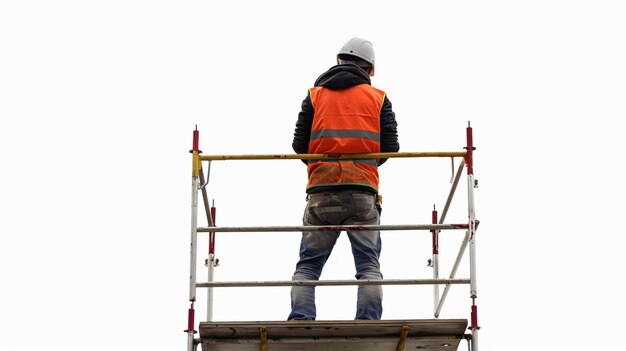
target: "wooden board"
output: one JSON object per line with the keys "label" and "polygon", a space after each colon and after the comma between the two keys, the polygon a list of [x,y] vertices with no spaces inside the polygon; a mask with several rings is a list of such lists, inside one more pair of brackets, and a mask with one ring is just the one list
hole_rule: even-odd
{"label": "wooden board", "polygon": [[467,320],[463,319],[444,320],[438,319],[426,319],[424,320],[382,320],[378,321],[364,320],[336,321],[268,321],[246,322],[200,322],[199,330],[203,351],[259,351],[261,344],[261,328],[265,328],[267,337],[266,342],[268,351],[308,350],[313,351],[381,351],[386,350],[395,351],[402,334],[403,326],[409,327],[403,350],[440,351],[448,351],[457,350],[461,340],[465,338]]}

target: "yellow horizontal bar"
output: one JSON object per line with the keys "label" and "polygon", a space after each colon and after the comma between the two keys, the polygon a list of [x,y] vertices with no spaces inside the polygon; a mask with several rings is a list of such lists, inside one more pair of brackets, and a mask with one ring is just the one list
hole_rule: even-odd
{"label": "yellow horizontal bar", "polygon": [[407,158],[411,157],[415,158],[420,157],[463,157],[466,155],[466,151],[458,151],[454,152],[396,152],[357,154],[277,154],[264,154],[220,155],[200,155],[199,157],[201,161],[222,160],[257,160],[280,159],[298,159],[302,160],[315,159],[368,159],[391,158]]}

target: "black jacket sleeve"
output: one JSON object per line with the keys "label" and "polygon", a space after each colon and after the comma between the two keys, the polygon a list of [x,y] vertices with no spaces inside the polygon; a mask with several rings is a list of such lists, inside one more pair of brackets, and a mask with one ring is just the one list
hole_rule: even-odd
{"label": "black jacket sleeve", "polygon": [[[314,111],[310,97],[308,94],[307,97],[303,100],[296,124],[292,145],[293,150],[298,154],[307,154],[310,140]],[[308,164],[306,160],[301,160],[306,164]]]}
{"label": "black jacket sleeve", "polygon": [[[389,100],[386,95],[381,109],[380,120],[381,133],[380,138],[381,148],[381,152],[398,152],[400,147],[398,141],[397,124],[390,100]],[[386,162],[388,159],[379,159],[379,166]]]}

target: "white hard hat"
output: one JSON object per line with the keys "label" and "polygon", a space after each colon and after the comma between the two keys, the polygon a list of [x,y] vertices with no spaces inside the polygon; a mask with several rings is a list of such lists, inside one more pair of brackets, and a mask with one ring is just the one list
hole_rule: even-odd
{"label": "white hard hat", "polygon": [[355,56],[364,60],[372,65],[372,69],[371,74],[373,77],[375,62],[375,56],[373,48],[371,42],[362,38],[354,37],[345,43],[337,55],[337,59],[339,63],[339,55],[348,55]]}

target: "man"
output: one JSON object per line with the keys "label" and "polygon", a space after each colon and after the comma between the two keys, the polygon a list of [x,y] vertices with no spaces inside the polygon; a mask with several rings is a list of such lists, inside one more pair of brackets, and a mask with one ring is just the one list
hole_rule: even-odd
{"label": "man", "polygon": [[[369,41],[356,37],[346,42],[337,55],[337,64],[321,75],[317,80],[302,103],[295,130],[292,147],[297,154],[342,154],[395,152],[399,150],[397,124],[391,103],[384,92],[371,86],[370,78],[375,73],[375,57],[372,45]],[[303,218],[303,225],[380,225],[380,209],[377,204],[379,182],[377,169],[386,159],[308,160],[307,203]],[[300,249],[300,257],[292,280],[318,280],[339,235],[339,231],[303,232]],[[356,278],[360,280],[382,280],[379,262],[381,247],[380,231],[346,231],[351,244],[356,270]],[[356,319],[380,320],[382,313],[382,288],[379,284],[358,287]],[[291,292],[291,311],[288,320],[312,320],[316,319],[315,286],[293,286]]]}

